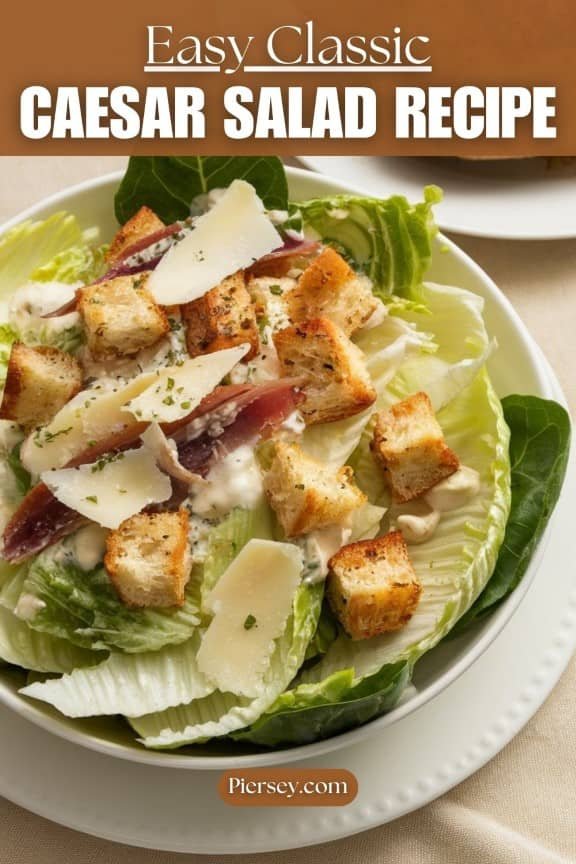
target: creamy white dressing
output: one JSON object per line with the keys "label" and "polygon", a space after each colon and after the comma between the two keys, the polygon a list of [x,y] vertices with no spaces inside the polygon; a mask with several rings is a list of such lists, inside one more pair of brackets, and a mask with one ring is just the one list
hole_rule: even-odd
{"label": "creamy white dressing", "polygon": [[[288,211],[284,210],[273,209],[266,212],[273,224],[277,225],[281,225],[285,223],[288,219],[289,215]],[[299,237],[302,235],[296,235]],[[293,234],[296,232],[292,232]]]}
{"label": "creamy white dressing", "polygon": [[212,517],[229,513],[236,505],[250,510],[256,507],[263,495],[262,477],[252,447],[243,445],[226,456],[213,467],[207,477],[207,483],[198,489],[191,499],[191,508],[195,514],[205,517]]}
{"label": "creamy white dressing", "polygon": [[302,414],[297,410],[295,410],[287,417],[279,427],[278,432],[281,437],[287,437],[292,438],[301,436],[306,428],[306,423]]}
{"label": "creamy white dressing", "polygon": [[169,317],[172,327],[169,333],[156,344],[142,350],[137,355],[126,357],[112,357],[101,360],[94,360],[87,347],[83,347],[78,354],[86,379],[130,379],[144,372],[151,372],[162,367],[175,365],[184,361],[189,358],[186,346],[185,333],[180,314],[172,311]]}
{"label": "creamy white dressing", "polygon": [[37,612],[45,608],[46,604],[34,595],[28,593],[24,593],[20,596],[13,613],[20,619],[25,621],[29,621],[33,620]]}
{"label": "creamy white dressing", "polygon": [[438,483],[423,497],[403,506],[394,519],[395,527],[402,532],[404,538],[408,544],[418,544],[423,543],[432,538],[439,525],[442,513],[460,508],[479,493],[481,485],[479,473],[474,469],[462,465],[458,471]]}
{"label": "creamy white dressing", "polygon": [[405,513],[397,517],[396,524],[408,544],[418,544],[428,541],[434,534],[440,521],[440,512],[430,508],[426,512],[420,513]]}
{"label": "creamy white dressing", "polygon": [[106,539],[109,532],[97,525],[93,524],[80,529],[76,533],[72,539],[72,551],[75,559],[78,565],[82,570],[87,571],[93,570],[103,560],[106,548]]}
{"label": "creamy white dressing", "polygon": [[31,282],[26,283],[16,290],[12,296],[10,303],[10,313],[16,315],[23,311],[31,315],[40,316],[54,312],[74,299],[76,291],[83,283],[79,281],[74,283],[50,282]]}
{"label": "creamy white dressing", "polygon": [[432,509],[442,512],[458,509],[479,493],[481,485],[479,473],[474,469],[462,465],[457,471],[437,484],[424,496],[426,501]]}
{"label": "creamy white dressing", "polygon": [[186,504],[189,514],[189,539],[191,550],[192,558],[195,563],[201,563],[206,559],[209,549],[209,539],[210,533],[214,527],[214,522],[203,518],[190,511],[192,504],[190,498]]}
{"label": "creamy white dressing", "polygon": [[322,581],[326,578],[328,571],[328,563],[331,557],[343,546],[349,541],[352,529],[343,525],[333,525],[312,532],[303,539],[300,544],[303,548],[305,563],[304,581],[308,584],[314,584]]}
{"label": "creamy white dressing", "polygon": [[43,318],[43,316],[55,311],[69,302],[73,299],[77,288],[81,286],[83,282],[77,282],[70,284],[58,282],[27,282],[14,292],[9,304],[8,313],[10,323],[22,334],[42,333],[44,342],[68,329],[79,326],[80,322],[79,312],[74,311],[55,318]]}
{"label": "creamy white dressing", "polygon": [[190,207],[190,211],[192,218],[203,214],[212,208],[223,196],[226,193],[227,189],[223,188],[215,188],[210,190],[206,193],[202,193],[196,196],[192,201]]}
{"label": "creamy white dressing", "polygon": [[238,363],[231,371],[229,376],[231,384],[242,384],[246,383],[259,384],[274,380],[278,380],[281,376],[280,364],[276,350],[272,340],[272,329],[266,326],[261,333],[260,348],[258,355],[250,361]]}

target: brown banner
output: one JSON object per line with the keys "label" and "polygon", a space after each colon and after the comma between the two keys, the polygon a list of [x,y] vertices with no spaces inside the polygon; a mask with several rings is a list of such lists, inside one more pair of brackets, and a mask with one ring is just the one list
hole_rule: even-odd
{"label": "brown banner", "polygon": [[[125,4],[104,0],[90,7],[67,0],[49,3],[4,5],[0,108],[3,119],[0,153],[9,154],[174,154],[323,153],[433,155],[570,155],[576,152],[576,65],[573,61],[574,0],[483,0],[482,4],[450,0],[395,3],[360,0],[336,7],[332,0],[271,2],[261,1],[162,4],[154,0]],[[110,123],[120,102],[124,107],[114,125]]]}
{"label": "brown banner", "polygon": [[343,769],[318,769],[272,768],[270,769],[250,769],[229,771],[222,774],[218,783],[218,792],[222,800],[231,806],[242,807],[294,807],[311,807],[344,806],[352,802],[358,794],[358,783],[356,778],[350,771]]}

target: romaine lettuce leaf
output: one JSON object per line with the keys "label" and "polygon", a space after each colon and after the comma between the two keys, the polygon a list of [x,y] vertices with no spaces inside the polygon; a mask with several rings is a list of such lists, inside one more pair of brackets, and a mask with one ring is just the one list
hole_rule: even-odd
{"label": "romaine lettuce leaf", "polygon": [[146,747],[158,749],[170,749],[215,737],[221,737],[245,727],[256,721],[286,688],[302,664],[309,643],[316,629],[323,593],[323,584],[309,585],[302,583],[296,594],[292,612],[285,632],[276,642],[276,647],[264,680],[264,692],[262,696],[252,699],[218,691],[207,697],[165,711],[129,720]]}
{"label": "romaine lettuce leaf", "polygon": [[320,663],[303,673],[302,682],[318,682],[339,670],[353,667],[357,678],[372,674],[386,664],[407,660],[412,664],[443,637],[470,606],[490,578],[503,537],[510,504],[510,469],[508,457],[508,428],[505,424],[500,403],[495,394],[486,373],[484,369],[438,416],[449,446],[455,450],[463,464],[477,470],[481,478],[481,492],[460,509],[443,514],[438,528],[430,540],[410,547],[410,556],[415,570],[423,585],[423,595],[414,616],[402,630],[367,640],[355,642],[342,635],[333,643]]}
{"label": "romaine lettuce leaf", "polygon": [[86,235],[84,235],[84,243],[73,246],[57,254],[49,261],[34,270],[30,277],[31,281],[40,282],[60,282],[68,284],[73,284],[77,282],[88,284],[102,276],[106,269],[105,256],[108,246],[104,245],[96,247],[88,245]]}
{"label": "romaine lettuce leaf", "polygon": [[465,387],[471,382],[485,363],[493,347],[488,337],[483,318],[484,300],[480,296],[456,287],[427,282],[414,289],[413,295],[419,302],[396,307],[394,313],[419,331],[426,330],[438,348],[433,357],[423,352],[412,354],[403,365],[389,389],[390,394],[399,398],[408,393],[424,390],[429,396],[436,412],[440,411]]}
{"label": "romaine lettuce leaf", "polygon": [[165,709],[204,697],[214,690],[198,670],[196,663],[199,635],[198,630],[187,642],[150,653],[134,654],[113,653],[103,663],[88,669],[76,669],[62,678],[29,684],[20,691],[23,695],[47,702],[69,717],[84,717],[121,714],[135,716]]}
{"label": "romaine lettuce leaf", "polygon": [[129,653],[157,651],[166,645],[183,643],[189,639],[199,622],[198,577],[194,573],[187,588],[185,605],[178,609],[130,609],[120,601],[103,566],[87,572],[80,568],[69,551],[73,538],[57,544],[35,558],[31,563],[22,590],[45,604],[28,623],[34,630],[70,640],[73,644],[92,649],[106,649],[113,648]]}
{"label": "romaine lettuce leaf", "polygon": [[438,187],[430,186],[424,190],[424,201],[413,206],[404,197],[398,196],[382,199],[345,195],[300,202],[293,205],[293,214],[300,215],[305,232],[319,237],[323,242],[334,246],[358,268],[364,271],[373,281],[375,293],[384,299],[393,294],[409,297],[421,283],[432,255],[432,240],[437,231],[433,220],[432,207],[441,200],[442,194]]}
{"label": "romaine lettuce leaf", "polygon": [[73,215],[60,211],[43,221],[27,221],[11,229],[0,238],[0,296],[8,295],[27,281],[35,270],[44,265],[69,248],[83,244],[83,233]]}
{"label": "romaine lettuce leaf", "polygon": [[196,156],[180,157],[151,157],[137,156],[130,158],[128,168],[115,195],[115,211],[119,224],[125,223],[143,204],[154,210],[163,221],[170,223],[190,216],[191,206],[194,199],[214,189],[225,189],[236,179],[243,179],[253,186],[267,209],[283,210],[287,208],[288,188],[283,164],[279,158],[273,156],[209,157]]}
{"label": "romaine lettuce leaf", "polygon": [[533,396],[509,395],[502,400],[505,419],[511,431],[510,446],[511,468],[511,509],[502,546],[491,578],[481,594],[469,610],[458,622],[450,635],[458,635],[472,623],[487,615],[512,592],[522,579],[551,516],[559,496],[566,470],[570,447],[570,418],[564,408],[555,402]]}
{"label": "romaine lettuce leaf", "polygon": [[410,678],[410,665],[407,661],[384,666],[374,674],[357,681],[353,669],[345,669],[334,673],[317,684],[303,684],[280,695],[273,705],[248,729],[232,734],[233,739],[266,747],[285,747],[306,744],[332,736],[363,724],[388,711],[394,707]]}
{"label": "romaine lettuce leaf", "polygon": [[[321,608],[324,588],[322,584],[310,586],[302,583],[295,596],[293,610],[284,633],[278,640],[264,679],[264,694],[252,699],[218,691],[185,705],[180,705],[163,712],[129,720],[147,747],[170,749],[214,737],[224,736],[255,721],[288,685],[302,664],[309,644],[316,631]],[[239,551],[252,537],[259,536],[263,539],[272,539],[273,526],[267,506],[263,504],[253,512],[236,510],[211,534],[207,564],[208,582],[211,588]]]}
{"label": "romaine lettuce leaf", "polygon": [[99,662],[104,655],[81,648],[64,639],[59,639],[33,630],[23,621],[0,604],[0,660],[26,669],[49,673],[63,673]]}

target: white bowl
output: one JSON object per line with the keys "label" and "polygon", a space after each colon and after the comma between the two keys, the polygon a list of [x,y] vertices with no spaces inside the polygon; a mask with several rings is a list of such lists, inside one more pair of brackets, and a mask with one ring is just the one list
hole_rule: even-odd
{"label": "white bowl", "polygon": [[[23,717],[65,739],[100,752],[137,762],[166,767],[211,770],[278,764],[314,756],[350,745],[397,722],[433,698],[464,672],[487,648],[517,609],[538,567],[544,546],[542,541],[521,584],[497,611],[461,637],[439,645],[420,660],[415,671],[416,692],[387,714],[351,731],[305,746],[263,752],[249,749],[231,751],[226,745],[215,744],[174,751],[148,751],[138,744],[134,734],[122,720],[110,719],[72,720],[61,715],[49,706],[26,699],[17,693],[24,680],[19,672],[9,667],[0,668],[0,700]],[[490,374],[500,397],[515,391],[554,399],[554,390],[539,350],[511,305],[484,271],[452,242],[439,236],[428,277],[433,281],[458,285],[485,297],[485,318],[490,334],[498,340],[499,348],[490,362]],[[99,225],[103,237],[111,237],[116,228],[113,210],[113,194],[122,174],[116,173],[71,187],[20,214],[0,229],[0,233],[28,218],[42,219],[59,210],[67,210],[75,214],[83,228]],[[295,200],[356,191],[334,180],[298,169],[287,168],[291,198]]]}

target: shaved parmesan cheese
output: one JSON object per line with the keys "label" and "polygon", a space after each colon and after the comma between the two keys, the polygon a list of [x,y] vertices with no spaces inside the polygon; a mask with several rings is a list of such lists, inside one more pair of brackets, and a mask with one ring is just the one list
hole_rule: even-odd
{"label": "shaved parmesan cheese", "polygon": [[265,213],[263,204],[250,184],[241,180],[235,180],[218,201],[215,206],[195,222],[194,230],[182,240],[171,247],[148,279],[147,287],[158,304],[165,305],[182,304],[198,299],[228,276],[252,264],[261,257],[282,245],[282,239]]}
{"label": "shaved parmesan cheese", "polygon": [[221,577],[206,599],[206,607],[214,616],[203,638],[197,657],[199,670],[222,691],[255,698],[262,694],[264,677],[274,649],[274,642],[283,632],[292,609],[293,600],[301,577],[303,562],[300,550],[292,544],[256,539],[251,539]]}
{"label": "shaved parmesan cheese", "polygon": [[156,380],[155,373],[145,373],[138,376],[125,385],[119,384],[99,385],[79,393],[58,412],[50,423],[32,433],[24,442],[21,449],[21,460],[26,469],[36,475],[53,468],[60,468],[89,447],[91,442],[98,442],[136,423],[122,409],[125,403],[140,393]]}
{"label": "shaved parmesan cheese", "polygon": [[210,394],[221,381],[251,348],[248,344],[238,346],[187,360],[181,366],[164,369],[153,378],[153,384],[136,397],[127,402],[124,410],[134,415],[137,419],[149,422],[156,421],[168,423],[181,419],[195,409],[206,396]]}
{"label": "shaved parmesan cheese", "polygon": [[123,521],[151,504],[163,502],[172,495],[171,480],[159,470],[151,453],[145,447],[117,454],[94,463],[74,468],[47,471],[42,473],[41,478],[59,501],[82,515],[106,528],[116,529]]}

